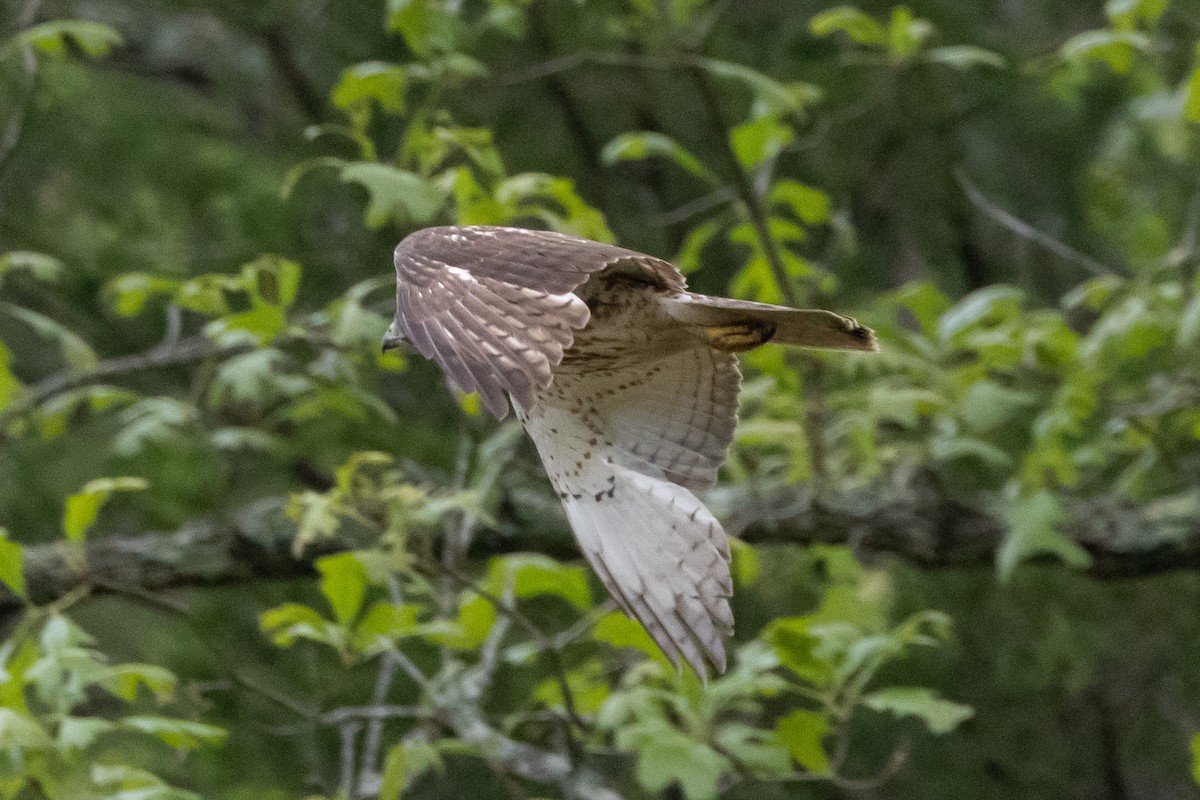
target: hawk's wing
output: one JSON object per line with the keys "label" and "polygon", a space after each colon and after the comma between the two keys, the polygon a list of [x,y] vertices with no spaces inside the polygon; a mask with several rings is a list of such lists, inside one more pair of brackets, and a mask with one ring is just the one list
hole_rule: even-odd
{"label": "hawk's wing", "polygon": [[552,403],[545,399],[526,413],[526,428],[535,442],[584,555],[625,612],[640,621],[675,664],[681,656],[702,676],[706,657],[722,672],[726,662],[723,638],[732,632],[730,553],[723,527],[687,487],[711,486],[733,435],[740,378],[734,355],[700,346],[654,358],[648,354],[644,364],[592,377],[575,375],[557,382],[554,394],[567,393]]}
{"label": "hawk's wing", "polygon": [[586,326],[590,315],[586,304],[572,293],[594,273],[617,264],[627,264],[650,282],[669,288],[683,289],[683,279],[670,263],[626,249],[550,232],[485,226],[427,228],[413,233],[398,244],[394,257],[397,274],[397,314],[407,338],[422,355],[437,362],[463,391],[478,391],[486,407],[500,419],[508,413],[504,390],[529,408],[537,390],[550,385],[552,371],[573,341],[573,331]]}

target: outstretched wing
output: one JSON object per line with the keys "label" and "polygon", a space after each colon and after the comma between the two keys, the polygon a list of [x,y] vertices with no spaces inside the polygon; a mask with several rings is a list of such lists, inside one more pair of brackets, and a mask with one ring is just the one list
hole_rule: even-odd
{"label": "outstretched wing", "polygon": [[549,385],[553,369],[573,340],[573,332],[588,324],[589,309],[573,292],[594,272],[625,263],[649,281],[670,288],[683,288],[682,276],[669,263],[627,249],[550,232],[486,226],[428,228],[409,235],[396,248],[394,258],[397,275],[397,316],[409,341],[422,355],[437,362],[464,392],[478,391],[486,407],[500,419],[508,413],[505,390],[526,407],[532,406],[536,391]]}
{"label": "outstretched wing", "polygon": [[711,485],[733,434],[740,377],[734,355],[699,346],[656,358],[648,356],[645,364],[603,374],[558,376],[551,394],[526,413],[525,423],[565,508],[572,529],[586,558],[625,613],[639,620],[672,661],[685,660],[702,676],[706,658],[721,672],[726,666],[724,639],[733,629],[728,539],[718,521],[688,488]]}

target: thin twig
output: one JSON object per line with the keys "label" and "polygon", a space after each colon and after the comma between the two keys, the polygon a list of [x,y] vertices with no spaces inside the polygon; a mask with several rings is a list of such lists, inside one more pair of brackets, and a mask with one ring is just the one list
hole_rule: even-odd
{"label": "thin twig", "polygon": [[687,202],[673,209],[658,214],[651,219],[652,224],[665,227],[683,222],[694,216],[726,203],[735,196],[733,190],[729,187],[721,187],[711,192]]}
{"label": "thin twig", "polygon": [[[375,715],[370,717],[363,740],[359,785],[364,785],[369,778],[378,772],[384,723],[389,715]],[[371,708],[381,709],[392,708],[384,704],[393,683],[399,662],[392,651],[386,651],[380,656],[381,660],[372,697]],[[389,600],[398,607],[403,601],[403,595],[399,579],[394,575],[388,575]]]}
{"label": "thin twig", "polygon": [[398,665],[388,652],[381,654],[381,660],[370,705],[363,709],[343,708],[330,713],[327,717],[337,713],[346,718],[361,716],[369,720],[363,739],[360,767],[359,785],[363,784],[369,776],[377,773],[384,725],[387,719],[399,716],[412,716],[416,709],[385,705],[387,695],[393,683]]}
{"label": "thin twig", "polygon": [[579,51],[567,55],[551,59],[500,79],[500,84],[507,86],[538,80],[583,66],[614,66],[649,69],[670,70],[696,63],[696,59],[685,57],[667,59],[628,53],[623,53],[588,51]]}
{"label": "thin twig", "polygon": [[[689,69],[706,110],[715,138],[719,141],[727,168],[742,206],[750,221],[780,294],[788,305],[795,307],[799,305],[799,297],[788,275],[780,246],[771,233],[768,212],[752,182],[751,177],[742,166],[730,141],[719,98],[707,74],[700,65],[693,65]],[[824,365],[816,359],[805,357],[802,368],[805,396],[805,428],[813,479],[818,485],[822,485],[827,472],[824,435],[827,425],[827,412],[823,390],[824,376]]]}
{"label": "thin twig", "polygon": [[[567,679],[560,652],[553,638],[548,636],[513,605],[505,603],[501,598],[481,587],[469,578],[451,570],[441,567],[444,572],[461,586],[476,594],[493,605],[497,612],[509,618],[528,633],[547,662],[563,697],[563,704],[569,720],[582,731],[590,728],[577,711],[573,692]],[[575,749],[580,746],[569,735],[569,741]]]}
{"label": "thin twig", "polygon": [[[0,140],[0,173],[2,173],[20,140],[26,118],[36,92],[38,61],[31,45],[25,43],[19,52],[23,63],[26,85],[24,93],[5,127],[4,133]],[[32,24],[38,13],[42,0],[26,0],[17,21],[17,32],[25,30]]]}
{"label": "thin twig", "polygon": [[400,668],[421,688],[427,690],[430,683],[429,678],[402,652],[398,650],[389,651],[389,657],[393,659]]}
{"label": "thin twig", "polygon": [[204,336],[194,336],[165,347],[160,344],[144,352],[102,360],[87,372],[55,374],[27,388],[11,407],[0,413],[0,432],[9,421],[27,412],[48,399],[69,390],[98,382],[104,379],[148,369],[187,363],[218,355],[234,355],[249,350],[251,346],[244,344],[218,346]]}
{"label": "thin twig", "polygon": [[[422,718],[428,716],[428,712],[415,706],[374,704],[365,706],[350,706],[338,708],[320,715],[319,720],[323,725],[338,726],[353,720],[367,720],[369,725],[373,723],[381,723],[389,719],[407,719]],[[369,769],[369,764],[363,763],[363,771]]]}
{"label": "thin twig", "polygon": [[260,695],[304,718],[313,721],[321,721],[321,714],[316,710],[307,706],[296,700],[267,686],[263,685],[241,673],[235,672],[230,675],[236,684]]}
{"label": "thin twig", "polygon": [[340,796],[346,800],[356,800],[357,794],[355,782],[355,743],[357,735],[362,726],[361,722],[353,721],[344,724],[338,729],[341,743],[340,752]]}
{"label": "thin twig", "polygon": [[770,231],[767,212],[747,173],[742,167],[729,139],[727,126],[721,110],[719,98],[706,72],[698,63],[691,63],[688,68],[699,93],[715,137],[720,143],[720,148],[737,195],[754,229],[761,248],[784,300],[793,307],[798,304],[798,298],[787,274],[781,252]]}
{"label": "thin twig", "polygon": [[1023,239],[1038,245],[1057,256],[1078,266],[1094,276],[1101,277],[1114,275],[1128,277],[1128,270],[1107,265],[1043,232],[994,203],[969,178],[963,169],[959,168],[954,171],[956,179],[969,201],[981,211],[1000,225]]}
{"label": "thin twig", "polygon": [[186,603],[163,596],[139,587],[103,578],[91,578],[89,582],[95,586],[117,595],[127,596],[141,601],[153,607],[179,614],[186,614],[189,610]]}
{"label": "thin twig", "polygon": [[[512,621],[509,616],[502,616],[492,627],[480,650],[479,673],[481,691],[491,684],[499,664],[499,654],[500,646],[511,627]],[[502,598],[503,603],[507,606],[511,606],[514,601],[514,581],[511,572],[506,581]]]}

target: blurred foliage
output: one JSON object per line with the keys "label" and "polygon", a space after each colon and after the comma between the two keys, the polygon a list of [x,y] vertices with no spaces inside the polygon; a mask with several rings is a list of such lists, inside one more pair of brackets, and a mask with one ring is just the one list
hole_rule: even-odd
{"label": "blurred foliage", "polygon": [[[299,2],[13,2],[0,17],[0,579],[18,600],[0,656],[0,797],[68,798],[512,796],[623,797],[1196,797],[1200,774],[1198,578],[1185,574],[1101,585],[1079,574],[1093,557],[1065,534],[1078,499],[1142,509],[1147,528],[1112,534],[1129,551],[1182,541],[1200,519],[1200,6],[1193,0],[1015,3],[978,7],[936,0],[905,6],[687,0],[391,0],[327,8]],[[640,627],[613,610],[584,568],[532,553],[473,559],[479,540],[569,535],[519,427],[481,418],[476,398],[452,396],[429,364],[378,350],[391,313],[390,248],[409,230],[440,223],[535,225],[673,257],[700,291],[854,311],[880,334],[881,355],[801,355],[770,347],[745,355],[741,425],[715,502],[724,517],[770,520],[770,501],[808,485],[823,498],[869,504],[903,476],[922,469],[955,501],[994,513],[1008,528],[993,571],[928,572],[902,563],[859,562],[846,547],[755,547],[735,541],[738,633],[730,672],[707,681],[673,670]],[[54,543],[71,569],[85,574],[84,541],[261,513],[294,528],[294,554],[320,553],[312,579],[196,588],[159,596],[124,586],[84,586],[47,606],[33,605],[22,567],[28,545]]]}

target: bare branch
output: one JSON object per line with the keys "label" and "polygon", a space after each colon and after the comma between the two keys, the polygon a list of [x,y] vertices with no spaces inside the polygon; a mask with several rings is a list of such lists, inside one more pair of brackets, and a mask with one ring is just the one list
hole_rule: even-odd
{"label": "bare branch", "polygon": [[1023,239],[1030,241],[1059,257],[1077,265],[1094,276],[1100,277],[1112,275],[1127,276],[1127,271],[1106,265],[1074,248],[1043,232],[994,203],[973,183],[962,169],[955,169],[955,177],[967,198],[972,204],[997,223]]}
{"label": "bare branch", "polygon": [[169,336],[164,342],[144,352],[102,360],[88,371],[75,373],[67,372],[57,374],[27,388],[10,407],[0,413],[0,432],[10,422],[54,396],[78,387],[98,383],[106,379],[150,369],[198,361],[211,356],[227,356],[245,352],[251,348],[246,344],[220,346],[201,335],[173,341]]}
{"label": "bare branch", "polygon": [[[179,587],[213,586],[313,575],[316,557],[353,546],[352,542],[324,541],[298,559],[290,552],[295,526],[283,515],[281,498],[267,498],[219,520],[196,520],[171,533],[97,533],[86,545],[84,567],[64,543],[37,544],[25,547],[26,580],[33,603],[46,604],[88,585],[101,592],[134,588],[143,594]],[[990,567],[1007,531],[1004,521],[995,514],[951,497],[930,474],[917,470],[912,475],[840,495],[816,496],[804,489],[789,488],[759,499],[751,508],[727,516],[728,530],[749,542],[760,544],[848,544],[865,560],[890,555],[926,569]],[[1200,571],[1200,520],[1162,520],[1144,506],[1117,497],[1067,499],[1067,520],[1061,532],[1089,552],[1094,562],[1085,573],[1097,579],[1128,579],[1182,571]],[[579,556],[565,526],[547,532],[525,527],[516,537],[489,532],[476,537],[469,555],[476,558],[514,552],[538,552],[568,560]],[[547,637],[521,613],[501,605],[498,609],[540,642]],[[19,611],[25,605],[11,593],[0,594],[0,613]],[[711,496],[717,506],[735,504],[730,495],[740,490],[731,487]],[[419,683],[425,678],[401,658],[399,666]]]}

